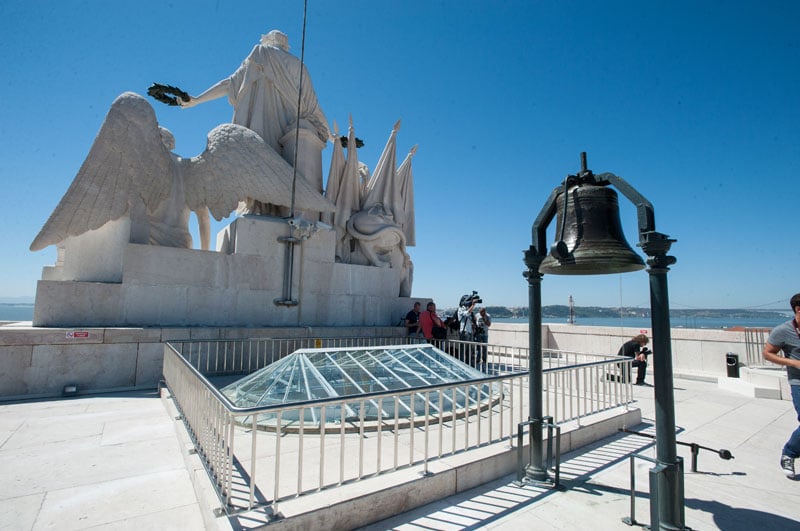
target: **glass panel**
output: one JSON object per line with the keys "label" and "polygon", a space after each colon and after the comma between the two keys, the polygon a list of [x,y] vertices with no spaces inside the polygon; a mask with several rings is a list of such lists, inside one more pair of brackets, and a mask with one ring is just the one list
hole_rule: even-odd
{"label": "glass panel", "polygon": [[[416,345],[301,349],[221,389],[236,405],[244,407],[292,403],[301,401],[333,397],[352,397],[372,392],[409,389],[425,385],[454,383],[485,376],[481,372],[428,344]],[[465,393],[466,388],[460,387],[455,391],[457,409],[473,403],[480,396],[484,401],[499,393],[496,386],[482,385],[479,389],[473,386]],[[411,395],[404,395],[398,402],[398,415],[404,419],[410,416]],[[378,401],[368,401],[363,405],[365,419],[373,420],[378,418]],[[340,423],[341,411],[339,406],[328,406],[326,410],[326,423]],[[380,405],[384,419],[394,417],[395,400],[383,399]],[[302,414],[305,422],[316,423],[320,417],[320,408],[304,408]],[[424,395],[416,393],[413,402],[416,417],[424,415],[425,405]],[[284,411],[281,422],[288,427],[297,422],[301,413],[297,411]],[[345,407],[345,416],[349,419],[358,418],[360,402],[350,402]],[[439,392],[431,392],[430,397],[429,413],[438,414]],[[446,412],[452,410],[453,391],[443,393],[443,406]],[[257,423],[268,426],[276,421],[273,415],[261,415]]]}

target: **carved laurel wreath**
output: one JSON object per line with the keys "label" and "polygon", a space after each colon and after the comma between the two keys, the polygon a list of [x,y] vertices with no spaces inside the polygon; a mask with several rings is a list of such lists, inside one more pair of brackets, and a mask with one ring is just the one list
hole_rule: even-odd
{"label": "carved laurel wreath", "polygon": [[161,102],[171,106],[177,106],[179,105],[177,97],[180,97],[182,101],[187,102],[191,99],[190,95],[184,91],[174,86],[153,83],[147,90],[148,95]]}

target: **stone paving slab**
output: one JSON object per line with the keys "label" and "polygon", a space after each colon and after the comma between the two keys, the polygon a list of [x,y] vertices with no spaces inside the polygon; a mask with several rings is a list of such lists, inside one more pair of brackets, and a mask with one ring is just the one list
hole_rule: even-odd
{"label": "stone paving slab", "polygon": [[19,530],[55,529],[66,530],[94,528],[113,529],[203,529],[201,511],[174,427],[174,419],[168,414],[156,392],[119,393],[64,399],[0,404],[0,469],[3,479],[0,483],[0,529]]}

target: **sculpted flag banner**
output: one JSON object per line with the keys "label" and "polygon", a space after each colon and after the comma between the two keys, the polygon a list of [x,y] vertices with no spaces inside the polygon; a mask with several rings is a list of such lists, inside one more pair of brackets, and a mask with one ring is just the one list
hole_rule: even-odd
{"label": "sculpted flag banner", "polygon": [[402,227],[405,222],[403,203],[400,192],[400,187],[396,177],[396,135],[400,127],[400,120],[394,126],[372,176],[368,182],[365,199],[362,210],[368,210],[375,205],[382,204],[385,211],[392,216],[395,224]]}
{"label": "sculpted flag banner", "polygon": [[[338,126],[334,120],[333,145],[333,150],[325,193],[325,197],[335,204],[341,183],[345,162],[341,140],[339,137]],[[334,224],[334,213],[322,213],[322,221],[330,225]]]}
{"label": "sculpted flag banner", "polygon": [[333,220],[337,233],[337,247],[336,254],[344,263],[349,263],[350,255],[350,247],[343,245],[343,239],[347,233],[347,223],[353,213],[359,211],[361,207],[360,200],[360,190],[358,170],[359,163],[357,153],[355,134],[351,116],[349,130],[347,156],[335,203],[335,211]]}
{"label": "sculpted flag banner", "polygon": [[412,163],[412,159],[417,150],[418,145],[414,145],[398,169],[396,177],[399,183],[402,200],[405,221],[402,227],[406,240],[406,246],[415,246],[415,218],[414,195],[414,189]]}
{"label": "sculpted flag banner", "polygon": [[358,170],[358,159],[354,129],[351,118],[349,130],[346,162],[335,203],[336,207],[334,222],[335,226],[346,229],[346,225],[351,215],[361,209],[360,198],[360,190]]}

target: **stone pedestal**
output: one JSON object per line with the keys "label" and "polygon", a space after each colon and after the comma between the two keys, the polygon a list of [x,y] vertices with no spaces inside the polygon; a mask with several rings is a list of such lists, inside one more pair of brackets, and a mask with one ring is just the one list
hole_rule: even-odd
{"label": "stone pedestal", "polygon": [[130,219],[126,218],[109,222],[98,229],[89,231],[79,236],[67,238],[58,247],[58,256],[56,265],[44,269],[42,279],[56,281],[60,280],[71,281],[118,282],[122,281],[123,259],[124,250],[131,238],[131,226]]}
{"label": "stone pedestal", "polygon": [[[33,325],[43,327],[129,326],[396,326],[413,304],[412,299],[398,296],[401,273],[398,269],[335,263],[335,232],[325,225],[298,227],[291,232],[295,238],[291,293],[298,304],[293,306],[277,305],[274,301],[281,298],[284,288],[287,246],[279,240],[291,234],[287,220],[262,216],[245,216],[235,220],[218,235],[216,252],[126,243],[110,253],[93,249],[91,254],[74,252],[67,246],[62,264],[47,268],[37,288]],[[91,255],[102,257],[108,253],[107,262],[116,266],[102,267],[90,275]]]}

